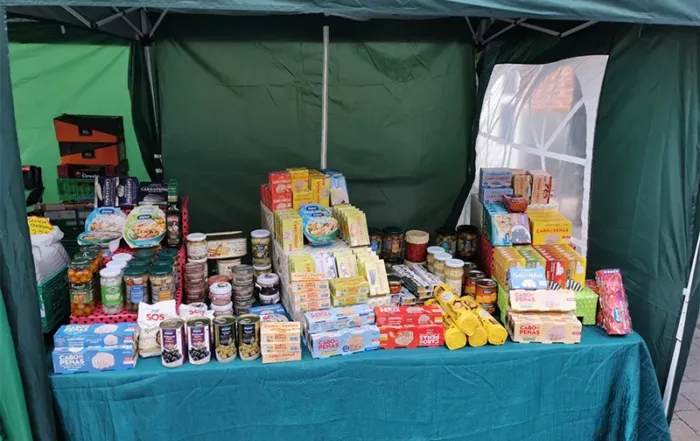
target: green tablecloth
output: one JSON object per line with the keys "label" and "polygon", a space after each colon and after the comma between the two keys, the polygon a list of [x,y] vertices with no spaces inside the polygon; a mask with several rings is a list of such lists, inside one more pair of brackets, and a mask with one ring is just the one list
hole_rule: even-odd
{"label": "green tablecloth", "polygon": [[449,351],[443,348],[396,349],[317,360],[305,353],[302,362],[262,365],[260,361],[223,364],[213,362],[203,366],[188,365],[172,370],[161,367],[159,359],[144,359],[133,371],[53,376],[51,381],[61,423],[68,440],[187,440],[198,439],[279,440],[454,440],[471,439],[516,441],[629,440],[671,441],[647,347],[637,334],[621,338],[608,338],[598,328],[586,327],[580,345],[513,344]]}

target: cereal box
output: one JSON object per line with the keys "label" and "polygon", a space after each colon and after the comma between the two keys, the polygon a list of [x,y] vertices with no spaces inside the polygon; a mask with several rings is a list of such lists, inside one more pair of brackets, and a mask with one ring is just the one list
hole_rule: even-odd
{"label": "cereal box", "polygon": [[479,189],[488,188],[511,187],[512,171],[508,168],[481,168],[480,172]]}
{"label": "cereal box", "polygon": [[430,305],[428,306],[384,306],[375,308],[376,322],[377,326],[428,325],[442,325],[442,309],[436,305]]}
{"label": "cereal box", "polygon": [[304,325],[308,332],[313,333],[343,329],[350,327],[354,327],[375,324],[375,312],[369,305],[356,305],[344,307],[332,308],[328,310],[316,311],[309,311],[304,314]]}
{"label": "cereal box", "polygon": [[480,198],[483,204],[500,202],[503,200],[503,196],[513,196],[513,189],[509,187],[497,187],[495,188],[485,188],[481,189]]}
{"label": "cereal box", "polygon": [[274,199],[274,195],[286,195],[288,194],[291,199],[292,186],[291,173],[284,171],[280,171],[276,172],[272,172],[268,173],[268,182],[270,186],[273,197]]}
{"label": "cereal box", "polygon": [[136,367],[138,357],[135,345],[126,345],[124,346],[92,347],[70,347],[55,348],[52,353],[54,373],[59,374],[66,374],[83,373],[107,371],[122,371],[132,369]]}
{"label": "cereal box", "polygon": [[524,313],[509,311],[506,326],[513,342],[524,343],[536,342],[543,343],[562,343],[569,344],[580,343],[582,328],[581,322],[577,319],[573,313]]}
{"label": "cereal box", "polygon": [[134,346],[136,338],[136,324],[130,323],[123,323],[119,324],[100,324],[84,325],[74,324],[61,326],[54,336],[54,344],[55,348],[70,347],[107,346]]}
{"label": "cereal box", "polygon": [[532,311],[541,312],[572,312],[576,310],[576,299],[573,291],[565,289],[557,290],[538,289],[536,290],[512,289],[509,292],[509,302],[511,311],[524,312]]}
{"label": "cereal box", "polygon": [[[295,194],[300,191],[307,190],[309,189],[309,184],[308,180],[309,176],[309,171],[305,168],[288,168],[287,171],[289,173],[291,181],[291,189]],[[311,203],[310,201],[307,203]]]}
{"label": "cereal box", "polygon": [[307,343],[310,351],[313,358],[324,358],[339,355],[346,355],[354,353],[379,349],[380,341],[380,333],[378,327],[374,325],[366,325],[359,327],[346,328],[341,330],[316,333],[311,333],[307,335],[308,339]]}
{"label": "cereal box", "polygon": [[412,325],[392,326],[388,325],[379,327],[380,335],[380,348],[385,349],[427,347],[443,346],[444,342],[444,327],[442,324],[432,325]]}
{"label": "cereal box", "polygon": [[549,204],[553,187],[553,179],[551,175],[545,171],[539,170],[529,171],[531,178],[531,187],[530,204]]}
{"label": "cereal box", "polygon": [[530,191],[532,179],[532,176],[528,174],[522,170],[518,170],[517,172],[513,172],[512,182],[513,192],[514,196],[524,197],[528,202],[530,199]]}

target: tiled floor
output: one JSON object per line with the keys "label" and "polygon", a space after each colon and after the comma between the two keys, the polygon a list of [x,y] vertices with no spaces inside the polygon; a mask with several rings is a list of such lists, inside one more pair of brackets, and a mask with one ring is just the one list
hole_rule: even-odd
{"label": "tiled floor", "polygon": [[700,441],[700,321],[696,326],[692,345],[676,405],[671,426],[671,432],[673,441]]}

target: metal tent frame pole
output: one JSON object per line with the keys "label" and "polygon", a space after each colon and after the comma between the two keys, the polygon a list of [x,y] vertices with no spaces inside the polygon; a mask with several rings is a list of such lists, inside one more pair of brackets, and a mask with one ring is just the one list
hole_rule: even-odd
{"label": "metal tent frame pole", "polygon": [[327,138],[328,116],[328,57],[329,35],[329,25],[323,25],[323,61],[322,84],[322,95],[321,146],[321,156],[320,161],[322,170],[323,169],[327,168]]}
{"label": "metal tent frame pole", "polygon": [[[151,49],[153,41],[150,37],[155,33],[155,29],[159,25],[166,14],[167,10],[162,11],[155,25],[148,29],[150,22],[146,10],[142,8],[141,13],[141,31],[144,36],[148,36],[149,41],[145,45],[143,41],[140,43],[144,45],[144,60],[147,72],[150,98],[153,114],[155,129],[157,136],[160,132],[159,123],[159,111],[156,100],[154,73],[152,63],[152,53]],[[161,164],[162,154],[154,154],[154,158],[157,163]],[[162,178],[163,171],[162,166],[155,169],[156,174]]]}

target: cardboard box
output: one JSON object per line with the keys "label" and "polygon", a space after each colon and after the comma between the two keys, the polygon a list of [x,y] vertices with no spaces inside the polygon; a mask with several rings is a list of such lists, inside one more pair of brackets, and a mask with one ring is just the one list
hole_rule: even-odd
{"label": "cardboard box", "polygon": [[[304,205],[312,203],[313,199],[311,190],[307,189],[302,189],[292,192],[292,205],[293,209],[297,211]],[[303,182],[307,182],[306,180]]]}
{"label": "cardboard box", "polygon": [[294,342],[268,342],[261,337],[261,352],[263,355],[267,355],[279,353],[294,353],[296,352],[301,353],[301,345],[300,341]]}
{"label": "cardboard box", "polygon": [[300,250],[302,250],[304,245],[302,228],[303,222],[300,215],[292,210],[283,210],[275,213],[275,231],[277,239],[285,253]]}
{"label": "cardboard box", "polygon": [[355,305],[352,306],[333,308],[327,310],[306,312],[304,315],[304,326],[309,333],[314,333],[344,329],[350,327],[356,327],[360,326],[371,325],[375,323],[375,313],[372,307],[365,305]]}
{"label": "cardboard box", "polygon": [[292,179],[290,173],[285,171],[279,171],[275,172],[268,172],[268,182],[270,186],[273,198],[277,195],[287,195],[291,201],[292,189]]}
{"label": "cardboard box", "polygon": [[598,294],[591,290],[588,286],[584,285],[584,289],[574,293],[576,298],[576,308],[575,315],[581,319],[583,325],[595,325],[596,315],[598,303]]}
{"label": "cardboard box", "polygon": [[302,355],[301,350],[297,352],[284,352],[268,354],[262,354],[262,364],[278,363],[283,362],[295,361],[299,361],[302,359]]}
{"label": "cardboard box", "polygon": [[286,171],[290,173],[291,181],[291,188],[293,193],[309,189],[309,183],[308,181],[309,173],[308,169],[304,168],[288,168]]}
{"label": "cardboard box", "polygon": [[529,210],[528,214],[532,231],[532,245],[568,244],[571,240],[572,228],[572,222],[555,210]]}
{"label": "cardboard box", "polygon": [[369,283],[363,277],[358,276],[354,277],[339,279],[334,279],[330,281],[330,289],[333,297],[354,296],[362,296],[367,297],[370,293]]}
{"label": "cardboard box", "polygon": [[368,295],[358,294],[353,295],[345,295],[338,297],[331,295],[331,305],[334,307],[350,306],[353,305],[366,304],[368,299]]}
{"label": "cardboard box", "polygon": [[296,292],[290,292],[287,296],[296,304],[301,304],[307,302],[327,302],[331,300],[331,294],[329,290],[312,290],[314,291]]}
{"label": "cardboard box", "polygon": [[526,263],[524,268],[545,268],[546,262],[544,258],[535,250],[530,246],[518,246],[513,248],[524,258]]}
{"label": "cardboard box", "polygon": [[444,327],[441,323],[434,325],[413,325],[391,326],[380,326],[380,348],[385,349],[427,347],[443,346],[444,342]]}
{"label": "cardboard box", "polygon": [[516,289],[547,289],[546,275],[545,274],[544,268],[511,268],[508,272],[509,289],[513,290]]}
{"label": "cardboard box", "polygon": [[512,246],[511,235],[512,225],[510,215],[502,204],[498,203],[486,203],[484,207],[483,221],[485,234],[489,241],[494,246]]}
{"label": "cardboard box", "polygon": [[64,114],[53,119],[56,137],[59,147],[61,164],[109,166],[123,167],[127,160],[124,136],[123,120],[121,116],[77,115]]}
{"label": "cardboard box", "polygon": [[510,187],[512,179],[512,171],[508,168],[480,168],[479,185],[480,193],[482,188],[489,188]]}
{"label": "cardboard box", "polygon": [[317,170],[309,171],[309,187],[312,193],[312,203],[317,203],[327,208],[330,207],[330,178]]}
{"label": "cardboard box", "polygon": [[499,203],[503,200],[503,196],[513,196],[513,189],[509,187],[497,187],[495,188],[483,188],[480,193],[480,199],[483,204],[492,203]]}
{"label": "cardboard box", "polygon": [[530,201],[531,185],[532,180],[532,176],[528,174],[523,170],[518,170],[517,172],[513,172],[512,183],[513,191],[513,195],[523,197]]}
{"label": "cardboard box", "polygon": [[540,342],[538,343],[560,343],[571,344],[580,343],[582,328],[581,322],[577,319],[573,313],[522,313],[509,311],[506,326],[511,338],[514,342],[523,343]]}
{"label": "cardboard box", "polygon": [[380,343],[380,333],[378,327],[374,325],[364,325],[366,326],[348,328],[340,330],[308,334],[308,339],[307,344],[313,358],[325,358],[338,355],[348,355],[353,353],[362,352],[379,349]]}
{"label": "cardboard box", "polygon": [[376,325],[381,326],[426,325],[442,325],[442,309],[436,305],[431,305],[427,306],[384,306],[375,308],[376,321]]}
{"label": "cardboard box", "polygon": [[567,260],[554,251],[551,247],[543,245],[532,246],[545,260],[545,272],[547,280],[549,281],[548,286],[549,289],[560,289],[566,286],[567,278]]}
{"label": "cardboard box", "polygon": [[524,312],[572,312],[576,310],[576,301],[573,291],[564,289],[556,290],[539,289],[535,290],[511,289],[509,292],[509,302],[511,311]]}
{"label": "cardboard box", "polygon": [[561,257],[567,261],[566,270],[567,277],[566,288],[576,291],[582,291],[585,285],[586,265],[586,258],[568,245],[553,245],[552,247]]}
{"label": "cardboard box", "polygon": [[531,187],[530,204],[548,204],[550,203],[553,186],[553,179],[551,175],[545,171],[540,170],[528,171],[532,179]]}
{"label": "cardboard box", "polygon": [[124,346],[95,347],[79,348],[55,348],[52,354],[54,373],[59,374],[89,373],[93,372],[112,371],[122,371],[135,368],[138,358],[136,346],[132,345]]}
{"label": "cardboard box", "polygon": [[123,323],[119,324],[100,324],[84,325],[74,324],[61,326],[54,336],[54,344],[55,348],[71,347],[106,346],[134,346],[136,339],[136,325],[132,323]]}

